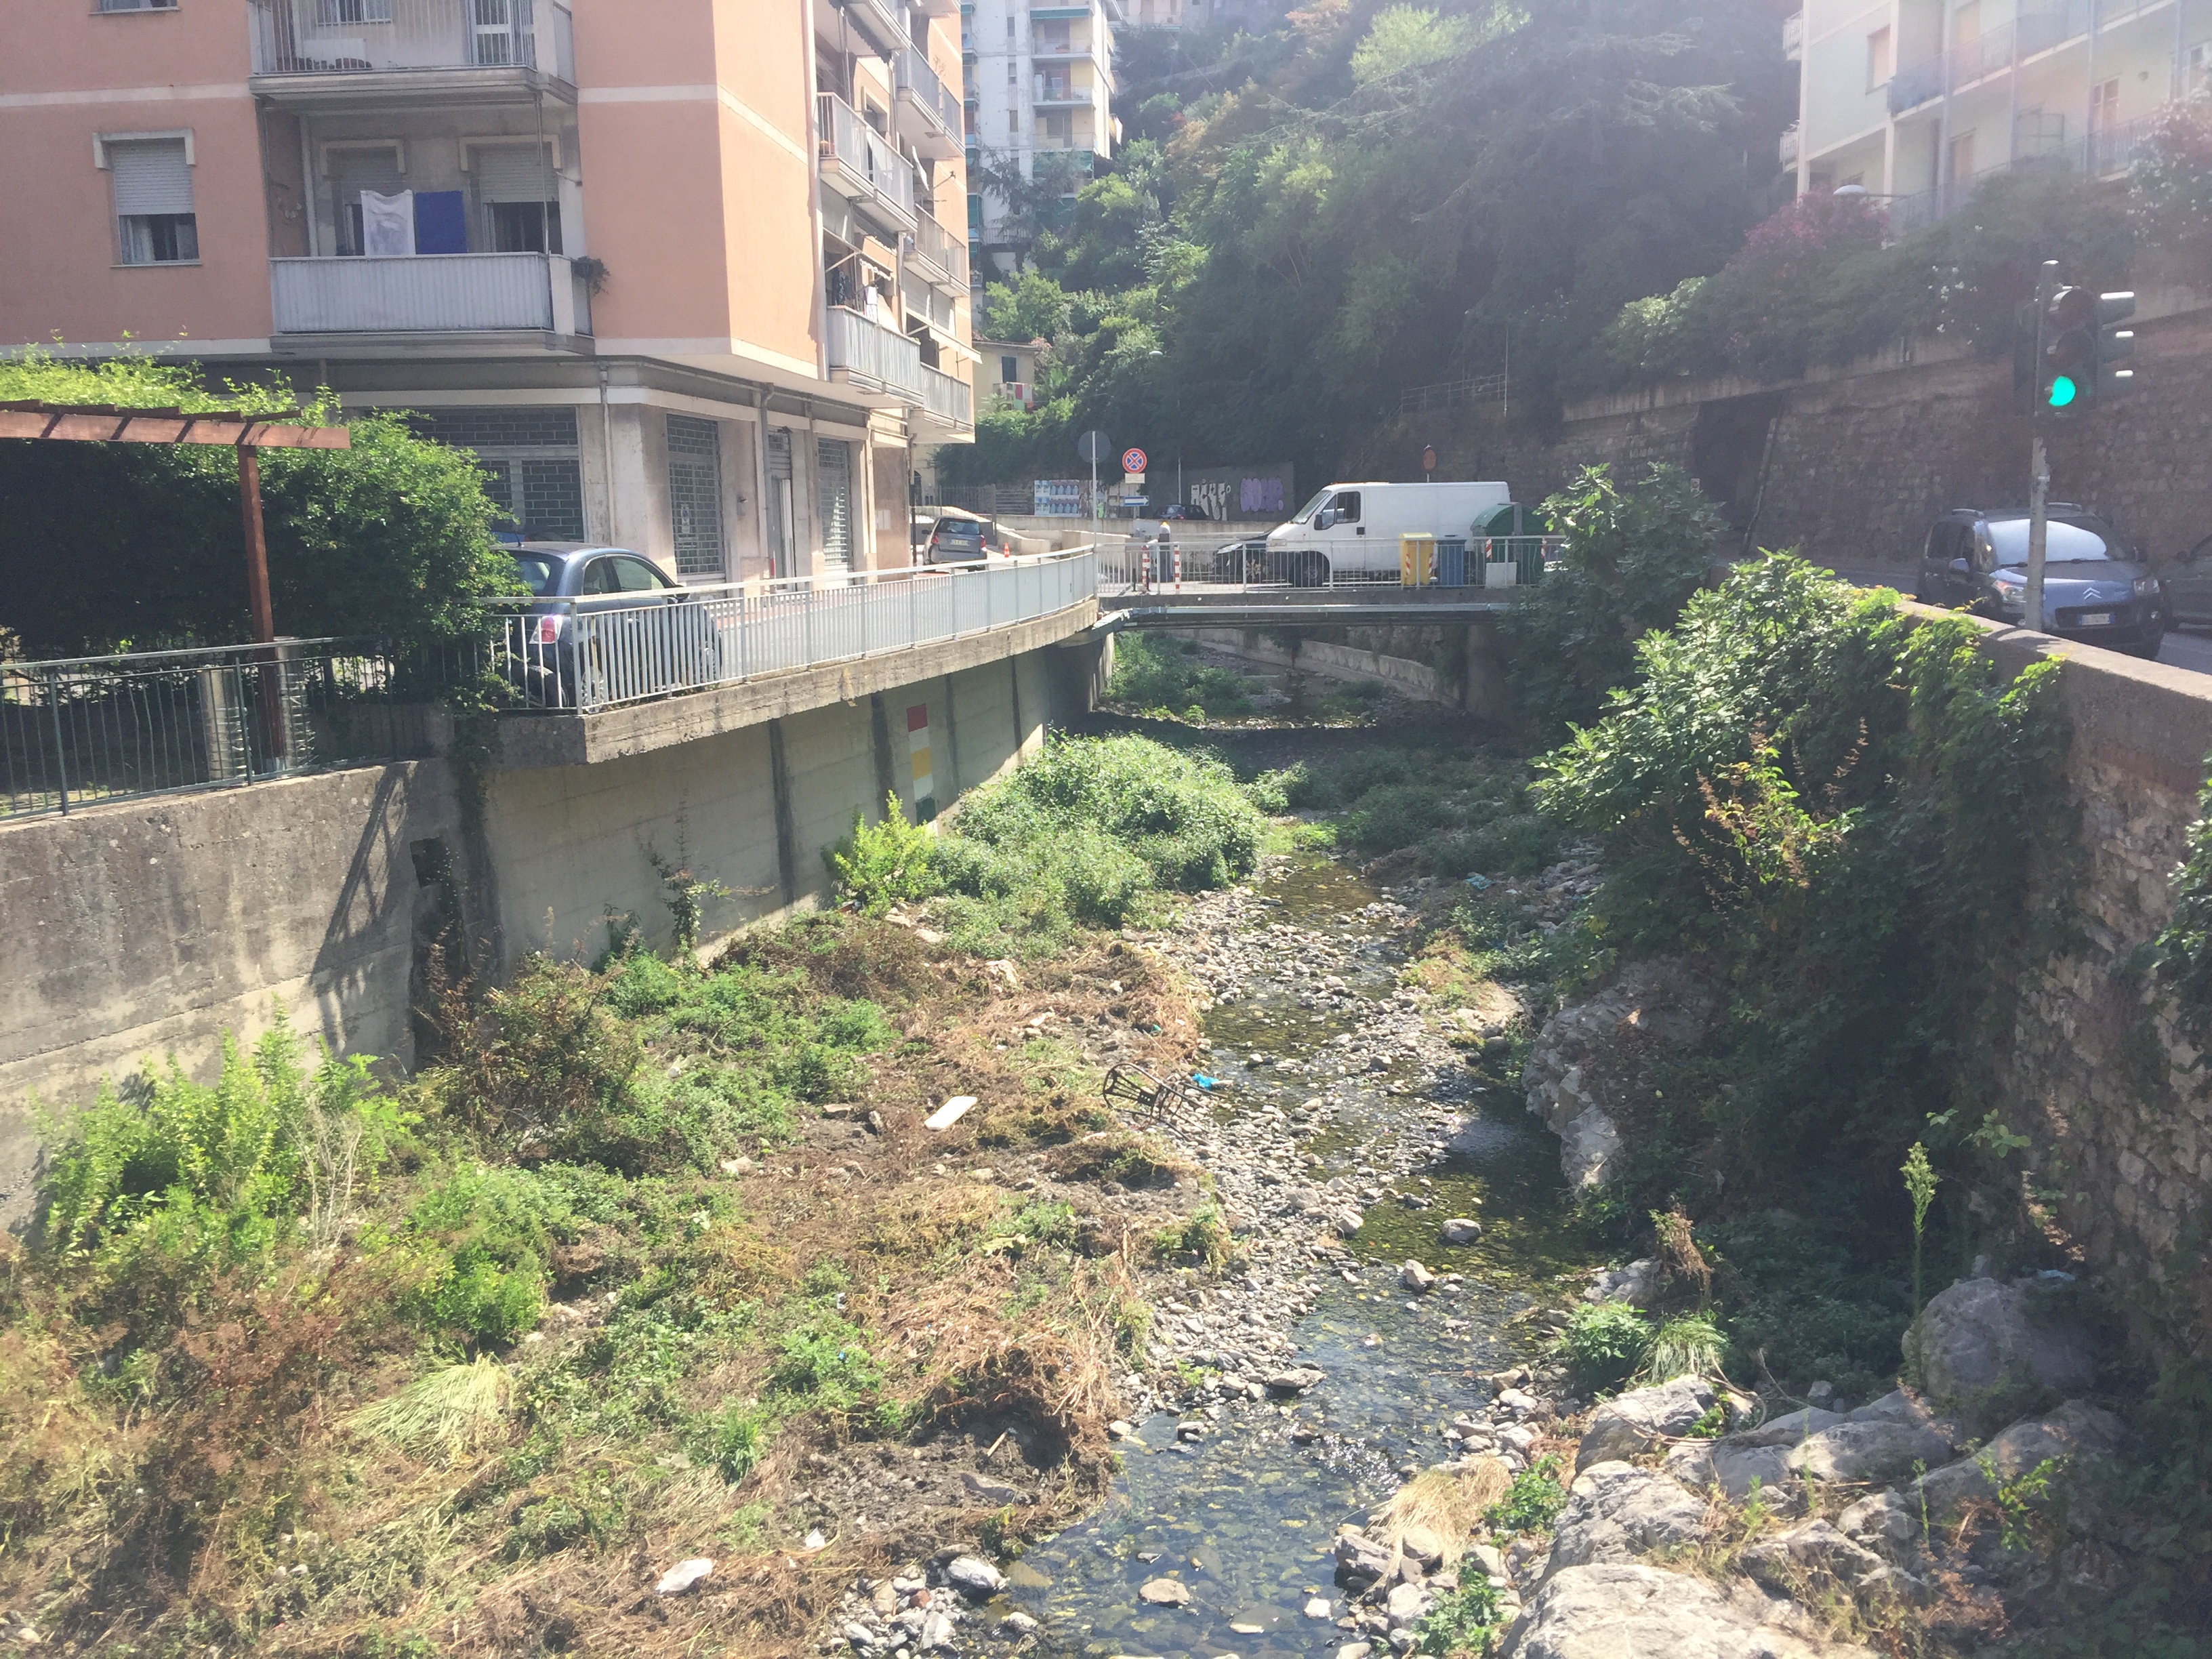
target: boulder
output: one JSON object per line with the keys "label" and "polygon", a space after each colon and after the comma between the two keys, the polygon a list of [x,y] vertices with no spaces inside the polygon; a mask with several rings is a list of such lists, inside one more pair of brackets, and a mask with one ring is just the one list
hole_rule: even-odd
{"label": "boulder", "polygon": [[1435,1276],[1423,1263],[1414,1259],[1409,1259],[1401,1267],[1398,1281],[1404,1289],[1418,1292],[1425,1292],[1432,1287],[1435,1282]]}
{"label": "boulder", "polygon": [[1464,1246],[1477,1243],[1480,1231],[1480,1223],[1469,1218],[1449,1218],[1440,1223],[1440,1237],[1442,1243],[1448,1246]]}
{"label": "boulder", "polygon": [[1667,1472],[1680,1483],[1696,1491],[1717,1487],[1730,1502],[1741,1504],[1749,1497],[1754,1480],[1763,1492],[1774,1492],[1790,1479],[1789,1452],[1781,1447],[1737,1445],[1726,1441],[1686,1440],[1671,1448],[1663,1463]]}
{"label": "boulder", "polygon": [[1738,1447],[1792,1447],[1844,1420],[1838,1414],[1817,1408],[1808,1408],[1766,1420],[1753,1427],[1734,1432],[1724,1437],[1726,1443]]}
{"label": "boulder", "polygon": [[1592,1303],[1620,1302],[1639,1308],[1650,1308],[1656,1303],[1662,1285],[1663,1272],[1658,1261],[1648,1258],[1628,1263],[1626,1267],[1601,1273],[1584,1293],[1583,1300]]}
{"label": "boulder", "polygon": [[1595,1409],[1577,1447],[1576,1467],[1578,1473],[1599,1462],[1626,1459],[1658,1445],[1662,1441],[1686,1434],[1712,1405],[1716,1397],[1711,1386],[1697,1376],[1683,1376],[1656,1386],[1631,1391]]}
{"label": "boulder", "polygon": [[980,1558],[960,1555],[945,1565],[944,1574],[946,1582],[967,1595],[978,1597],[988,1597],[997,1593],[1004,1585],[1004,1577],[993,1564]]}
{"label": "boulder", "polygon": [[1397,1557],[1386,1543],[1349,1530],[1339,1534],[1334,1545],[1337,1578],[1349,1589],[1361,1590],[1383,1578],[1393,1570]]}
{"label": "boulder", "polygon": [[1574,1189],[1601,1183],[1613,1174],[1621,1143],[1613,1113],[1629,1100],[1641,1098],[1651,1086],[1650,1064],[1662,1054],[1694,1041],[1710,1026],[1720,1004],[1705,975],[1683,958],[1654,958],[1626,964],[1599,991],[1559,1011],[1543,1024],[1522,1070],[1528,1109],[1562,1139],[1561,1171]]}
{"label": "boulder", "polygon": [[1002,1506],[1027,1503],[1029,1498],[1022,1490],[1005,1481],[972,1471],[963,1471],[961,1477],[962,1483],[968,1495],[980,1502],[994,1506]]}
{"label": "boulder", "polygon": [[1751,1544],[1740,1558],[1744,1568],[1764,1585],[1779,1594],[1793,1594],[1810,1575],[1823,1574],[1852,1584],[1885,1565],[1879,1555],[1854,1541],[1828,1521],[1816,1518]]}
{"label": "boulder", "polygon": [[1602,1462],[1578,1474],[1555,1529],[1547,1575],[1571,1567],[1632,1560],[1639,1556],[1693,1544],[1701,1535],[1706,1505],[1667,1474],[1619,1462]]}
{"label": "boulder", "polygon": [[1893,1488],[1876,1492],[1849,1506],[1838,1516],[1835,1525],[1849,1538],[1877,1547],[1908,1543],[1919,1528],[1916,1506]]}
{"label": "boulder", "polygon": [[1822,1481],[1885,1482],[1911,1474],[1916,1464],[1923,1468],[1937,1466],[1950,1456],[1954,1446],[1948,1436],[1929,1426],[1875,1420],[1838,1423],[1812,1435],[1785,1453],[1791,1472]]}
{"label": "boulder", "polygon": [[1264,1387],[1270,1392],[1289,1395],[1301,1395],[1320,1383],[1324,1375],[1316,1366],[1290,1367],[1273,1372],[1265,1378]]}
{"label": "boulder", "polygon": [[1331,1212],[1329,1218],[1332,1227],[1341,1237],[1349,1238],[1357,1234],[1364,1224],[1364,1214],[1356,1208],[1346,1207]]}
{"label": "boulder", "polygon": [[1188,1586],[1178,1580],[1166,1577],[1158,1577],[1145,1582],[1139,1589],[1139,1599],[1152,1605],[1181,1607],[1188,1604],[1192,1599],[1192,1592]]}
{"label": "boulder", "polygon": [[2033,1279],[2005,1283],[1984,1277],[1955,1282],[1930,1300],[1906,1333],[1903,1346],[1906,1367],[1936,1409],[1959,1418],[1970,1432],[1985,1433],[2012,1419],[2087,1389],[2095,1377],[2094,1349],[2092,1335],[2068,1308],[2066,1286]]}
{"label": "boulder", "polygon": [[1418,1584],[1401,1583],[1390,1589],[1385,1603],[1384,1613],[1392,1630],[1407,1629],[1417,1625],[1432,1603],[1433,1598]]}
{"label": "boulder", "polygon": [[2066,1457],[2076,1462],[2108,1455],[2119,1443],[2124,1427],[2112,1413],[2075,1400],[2041,1418],[2019,1422],[2002,1431],[1978,1452],[1929,1472],[1906,1490],[1905,1501],[1916,1510],[1923,1503],[1931,1520],[1948,1519],[1967,1501],[1994,1501],[2000,1483],[2014,1480],[2047,1461]]}
{"label": "boulder", "polygon": [[1705,1579],[1631,1563],[1576,1566],[1553,1574],[1505,1634],[1498,1659],[1872,1659],[1865,1649],[1797,1635],[1763,1617],[1762,1597],[1730,1598]]}

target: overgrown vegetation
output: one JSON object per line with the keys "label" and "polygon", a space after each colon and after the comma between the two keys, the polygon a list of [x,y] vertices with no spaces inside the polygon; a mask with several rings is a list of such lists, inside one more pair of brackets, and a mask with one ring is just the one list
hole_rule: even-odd
{"label": "overgrown vegetation", "polygon": [[1250,717],[1256,683],[1233,671],[1197,664],[1198,645],[1142,630],[1122,634],[1116,642],[1115,670],[1105,691],[1108,702],[1129,712],[1154,718],[1180,720],[1194,725]]}
{"label": "overgrown vegetation", "polygon": [[[251,638],[234,454],[221,446],[49,443],[0,445],[0,621],[33,657],[238,642]],[[398,415],[356,412],[345,418],[352,447],[342,451],[274,449],[260,453],[271,598],[279,632],[292,636],[367,635],[428,646],[481,633],[483,598],[520,591],[510,559],[489,536],[495,512],[471,455],[416,436]],[[300,401],[290,386],[233,383],[210,392],[194,363],[141,354],[85,364],[29,348],[0,356],[0,398],[269,414],[293,410]],[[342,418],[334,395],[324,392],[301,412],[307,422],[333,425]]]}

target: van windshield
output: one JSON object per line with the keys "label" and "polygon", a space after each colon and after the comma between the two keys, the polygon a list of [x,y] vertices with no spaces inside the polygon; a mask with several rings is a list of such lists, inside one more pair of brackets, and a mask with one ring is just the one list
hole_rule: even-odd
{"label": "van windshield", "polygon": [[[2085,526],[2054,520],[2047,521],[2045,557],[2051,563],[2106,561],[2118,556],[2109,549],[2105,537]],[[2029,520],[2023,518],[1990,521],[1986,527],[1997,565],[2021,566],[2027,562]]]}
{"label": "van windshield", "polygon": [[1322,489],[1309,500],[1292,517],[1294,521],[1307,521],[1333,492],[1334,486],[1328,486]]}

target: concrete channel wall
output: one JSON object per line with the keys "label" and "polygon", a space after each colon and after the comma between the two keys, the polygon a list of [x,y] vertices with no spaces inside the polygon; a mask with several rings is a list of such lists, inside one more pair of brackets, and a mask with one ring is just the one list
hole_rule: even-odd
{"label": "concrete channel wall", "polygon": [[[726,890],[704,901],[702,947],[712,949],[748,925],[817,904],[830,890],[823,851],[849,833],[856,813],[879,819],[887,791],[914,812],[918,750],[939,807],[1037,750],[1054,702],[1087,700],[1088,655],[989,635],[898,663],[945,670],[903,683],[881,661],[829,679],[819,700],[738,726],[696,732],[670,702],[661,732],[631,719],[623,751],[567,764],[530,764],[542,749],[573,746],[510,720],[514,752],[489,776],[480,821],[471,825],[444,759],[341,771],[220,791],[137,799],[0,826],[0,935],[11,942],[12,970],[0,984],[0,1225],[27,1216],[38,1146],[30,1097],[52,1109],[89,1098],[104,1078],[126,1088],[145,1059],[172,1052],[191,1075],[212,1076],[227,1030],[247,1041],[267,1029],[280,1004],[301,1034],[405,1066],[414,1060],[413,1017],[429,945],[458,905],[477,969],[500,979],[532,951],[587,961],[631,926],[657,950],[672,942],[669,892],[653,860]],[[1089,621],[1089,609],[1057,629],[1063,637]]]}

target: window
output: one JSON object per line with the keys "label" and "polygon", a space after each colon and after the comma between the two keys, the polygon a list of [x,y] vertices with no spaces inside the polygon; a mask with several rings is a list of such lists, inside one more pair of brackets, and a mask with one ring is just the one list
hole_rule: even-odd
{"label": "window", "polygon": [[491,225],[491,252],[562,253],[561,222],[557,202],[498,202],[489,204]]}
{"label": "window", "polygon": [[125,13],[177,9],[178,0],[99,0],[94,10],[100,13]]}
{"label": "window", "polygon": [[820,537],[825,568],[835,571],[849,570],[853,563],[851,462],[851,444],[841,440],[817,439],[817,494]]}
{"label": "window", "polygon": [[120,263],[129,264],[194,262],[199,258],[190,169],[184,137],[168,137],[104,141],[102,147],[111,175]]}
{"label": "window", "polygon": [[1017,382],[1021,379],[1018,358],[1011,355],[1002,355],[1000,360],[1000,380],[1005,383]]}
{"label": "window", "polygon": [[669,491],[675,562],[679,577],[722,578],[725,565],[717,426],[710,420],[673,415],[667,417]]}
{"label": "window", "polygon": [[486,240],[490,252],[557,253],[564,252],[556,179],[545,147],[536,143],[474,146],[470,151],[477,196],[483,206]]}
{"label": "window", "polygon": [[1979,18],[1979,0],[1964,0],[1953,15],[1953,39],[1955,46],[1964,48],[1977,44],[1980,38]]}
{"label": "window", "polygon": [[1009,110],[1007,116],[1007,128],[1010,135],[1017,135],[1019,130],[1018,115],[1018,111]]}
{"label": "window", "polygon": [[2187,61],[2187,90],[2192,93],[2202,91],[2212,84],[2212,41],[2191,46],[2189,49]]}
{"label": "window", "polygon": [[371,23],[389,23],[393,21],[392,0],[317,0],[317,22],[323,26]]}
{"label": "window", "polygon": [[1338,522],[1357,523],[1360,517],[1360,493],[1357,491],[1339,491],[1329,502]]}
{"label": "window", "polygon": [[1966,181],[1975,176],[1975,134],[1970,131],[1953,137],[1949,149],[1950,179],[1954,183]]}
{"label": "window", "polygon": [[1886,26],[1870,33],[1867,38],[1867,89],[1871,92],[1887,83],[1892,76],[1891,29]]}
{"label": "window", "polygon": [[468,0],[471,30],[470,33],[471,63],[479,65],[532,64],[534,61],[532,0]]}
{"label": "window", "polygon": [[[2114,78],[2092,86],[2088,110],[2088,124],[2091,132],[2103,131],[2116,123],[2119,93],[2119,80]],[[2192,75],[2196,66],[2192,61]]]}
{"label": "window", "polygon": [[586,572],[580,592],[586,594],[648,592],[672,588],[673,585],[647,562],[632,556],[617,555],[594,559]]}

